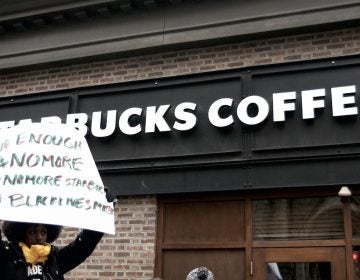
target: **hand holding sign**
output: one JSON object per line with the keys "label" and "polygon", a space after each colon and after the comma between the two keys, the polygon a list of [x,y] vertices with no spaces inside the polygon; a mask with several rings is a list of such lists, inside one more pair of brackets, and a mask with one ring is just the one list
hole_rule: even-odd
{"label": "hand holding sign", "polygon": [[107,201],[104,187],[89,148],[85,139],[77,130],[64,124],[39,124],[35,123],[31,125],[17,126],[1,131],[0,140],[0,219],[18,221],[55,224],[84,228],[115,234],[113,205]]}

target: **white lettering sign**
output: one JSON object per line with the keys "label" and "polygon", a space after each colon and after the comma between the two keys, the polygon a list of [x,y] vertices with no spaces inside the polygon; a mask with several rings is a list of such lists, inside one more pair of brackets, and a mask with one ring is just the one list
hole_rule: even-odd
{"label": "white lettering sign", "polygon": [[[215,127],[221,128],[228,127],[238,121],[243,124],[251,126],[261,124],[269,117],[272,104],[272,122],[286,122],[286,114],[301,109],[302,119],[315,119],[317,110],[332,110],[332,117],[339,117],[357,115],[356,96],[357,91],[355,85],[331,88],[329,93],[331,105],[326,108],[326,98],[327,90],[323,88],[305,90],[298,92],[294,91],[273,93],[270,103],[263,97],[256,95],[248,96],[239,101],[238,106],[233,98],[222,98],[214,101],[207,109],[208,122]],[[113,135],[117,130],[126,135],[136,135],[142,133],[156,133],[176,131],[188,131],[195,128],[198,123],[196,114],[198,107],[194,102],[184,102],[177,105],[173,110],[170,104],[140,108],[136,107],[128,108],[121,112],[116,110],[100,111],[93,112],[91,117],[84,113],[67,114],[65,123],[75,128],[85,137],[89,132],[95,137],[103,138]],[[61,119],[57,116],[50,116],[41,118],[41,123],[45,124],[50,123],[57,124],[61,123]],[[0,122],[0,130],[15,126],[15,121]],[[19,124],[28,125],[32,123],[31,119],[19,120]],[[171,112],[176,120],[170,122],[168,116]],[[298,98],[302,106],[295,106]]]}

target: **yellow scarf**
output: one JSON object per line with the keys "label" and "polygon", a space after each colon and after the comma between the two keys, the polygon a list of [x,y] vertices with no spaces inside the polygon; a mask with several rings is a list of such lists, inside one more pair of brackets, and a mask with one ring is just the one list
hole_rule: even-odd
{"label": "yellow scarf", "polygon": [[47,259],[51,249],[51,245],[50,244],[40,245],[33,245],[29,248],[27,245],[22,242],[19,242],[19,246],[21,247],[27,263],[29,263],[33,265],[39,263],[40,263],[44,264]]}

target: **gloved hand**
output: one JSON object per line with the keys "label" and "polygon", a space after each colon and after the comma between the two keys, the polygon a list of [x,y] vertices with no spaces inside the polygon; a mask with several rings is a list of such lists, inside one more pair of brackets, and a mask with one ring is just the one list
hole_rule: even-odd
{"label": "gloved hand", "polygon": [[105,187],[105,194],[106,198],[109,203],[113,202],[113,203],[117,202],[117,199],[115,195],[111,193],[107,187]]}

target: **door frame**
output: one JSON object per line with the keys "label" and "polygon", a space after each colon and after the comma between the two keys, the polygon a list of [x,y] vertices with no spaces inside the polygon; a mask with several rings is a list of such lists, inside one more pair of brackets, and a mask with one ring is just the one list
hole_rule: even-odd
{"label": "door frame", "polygon": [[271,262],[331,262],[331,270],[332,280],[341,280],[346,279],[346,272],[345,249],[344,247],[296,247],[292,248],[253,248],[253,273],[254,271],[253,280],[266,280],[266,268],[265,264]]}
{"label": "door frame", "polygon": [[[343,204],[344,238],[340,239],[304,240],[274,240],[270,241],[264,240],[253,240],[253,221],[252,204],[253,200],[266,199],[293,198],[323,197],[338,196],[338,188],[323,188],[319,187],[313,188],[304,188],[294,189],[274,189],[270,191],[263,191],[252,190],[248,192],[223,193],[212,194],[196,193],[191,195],[187,194],[169,195],[162,195],[158,197],[156,254],[155,269],[154,274],[158,277],[163,277],[163,260],[164,252],[169,249],[182,249],[193,248],[201,250],[208,247],[212,248],[220,246],[224,248],[243,248],[245,251],[245,280],[255,280],[254,275],[256,271],[254,267],[258,262],[254,256],[254,252],[261,249],[273,249],[277,248],[282,251],[292,248],[317,248],[322,247],[331,249],[340,248],[345,251],[345,255],[342,261],[346,261],[346,270],[341,279],[354,280],[354,268],[352,256],[353,252],[353,246],[360,246],[360,238],[353,239],[352,232],[352,225],[350,197],[342,197],[341,200]],[[236,244],[225,243],[207,244],[201,243],[197,244],[179,243],[181,244],[164,243],[163,228],[165,203],[174,203],[194,201],[227,201],[229,200],[243,200],[245,203],[245,217],[246,221],[245,236],[245,240]],[[360,196],[360,189],[352,189],[353,195]]]}

